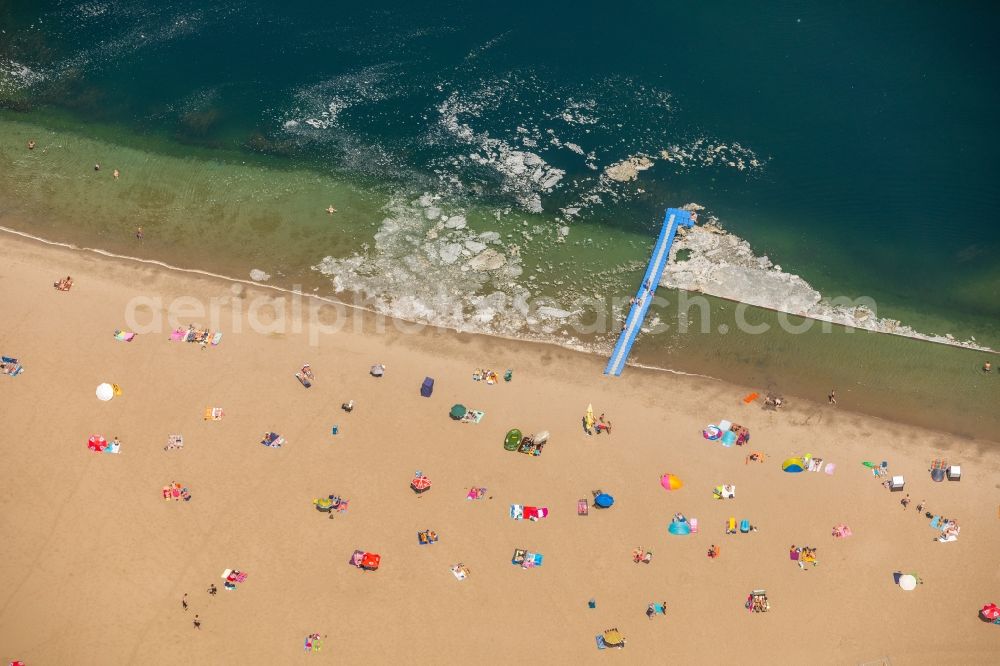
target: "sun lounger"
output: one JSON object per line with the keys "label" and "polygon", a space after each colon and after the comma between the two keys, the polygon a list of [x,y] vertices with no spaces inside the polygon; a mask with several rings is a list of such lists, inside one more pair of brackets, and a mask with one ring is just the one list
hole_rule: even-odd
{"label": "sun lounger", "polygon": [[589,502],[585,499],[579,499],[577,506],[577,513],[581,516],[585,516],[589,514]]}

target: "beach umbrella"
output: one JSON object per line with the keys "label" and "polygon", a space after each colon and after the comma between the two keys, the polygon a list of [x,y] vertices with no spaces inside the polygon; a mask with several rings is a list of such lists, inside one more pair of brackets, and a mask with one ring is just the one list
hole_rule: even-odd
{"label": "beach umbrella", "polygon": [[107,445],[106,439],[103,436],[96,435],[89,437],[88,444],[88,449],[99,452],[103,452]]}
{"label": "beach umbrella", "polygon": [[801,458],[789,458],[782,463],[782,470],[791,473],[799,473],[804,470],[805,464]]}
{"label": "beach umbrella", "polygon": [[614,499],[611,495],[604,493],[599,493],[595,498],[594,502],[597,507],[602,508],[607,508],[611,507],[614,503]]}
{"label": "beach umbrella", "polygon": [[414,477],[410,484],[412,489],[418,494],[424,492],[430,488],[432,484],[429,478],[421,474]]}
{"label": "beach umbrella", "polygon": [[114,389],[112,385],[108,383],[101,383],[96,390],[96,394],[99,400],[104,401],[110,401],[114,396]]}
{"label": "beach umbrella", "polygon": [[454,404],[450,411],[450,417],[455,420],[459,420],[463,418],[466,414],[468,410],[464,405],[460,404]]}
{"label": "beach umbrella", "polygon": [[669,473],[661,476],[661,486],[668,491],[678,490],[683,486],[683,482],[674,474]]}
{"label": "beach umbrella", "polygon": [[986,605],[981,609],[980,614],[983,619],[987,621],[992,622],[1000,618],[1000,607],[993,603],[991,603]]}
{"label": "beach umbrella", "polygon": [[906,574],[899,577],[899,585],[902,589],[907,591],[911,591],[915,589],[917,585],[917,581],[916,577],[910,574]]}
{"label": "beach umbrella", "polygon": [[329,498],[321,498],[313,501],[317,509],[322,512],[328,512],[332,510],[333,504],[333,500]]}

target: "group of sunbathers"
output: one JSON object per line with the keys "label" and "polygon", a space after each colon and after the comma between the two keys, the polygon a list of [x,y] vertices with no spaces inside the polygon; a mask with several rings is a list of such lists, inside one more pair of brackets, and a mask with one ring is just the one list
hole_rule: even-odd
{"label": "group of sunbathers", "polygon": [[65,279],[61,279],[57,282],[53,283],[54,288],[61,291],[69,291],[73,284],[73,279],[68,275]]}
{"label": "group of sunbathers", "polygon": [[796,561],[800,569],[806,570],[805,564],[810,563],[815,567],[817,565],[816,554],[817,548],[805,546],[798,547],[791,545],[789,554],[791,560]]}
{"label": "group of sunbathers", "polygon": [[746,606],[751,613],[758,613],[767,612],[769,609],[769,603],[766,594],[755,594],[751,593],[748,598]]}
{"label": "group of sunbathers", "polygon": [[21,370],[21,365],[14,359],[7,359],[6,356],[1,364],[0,362],[0,374],[16,376]]}
{"label": "group of sunbathers", "polygon": [[173,482],[167,486],[164,486],[162,492],[164,500],[174,499],[176,501],[184,500],[185,501],[190,501],[191,495],[187,487],[183,487],[181,483]]}
{"label": "group of sunbathers", "polygon": [[635,563],[643,563],[647,564],[651,562],[652,556],[653,555],[651,551],[646,551],[640,547],[633,550],[633,559]]}

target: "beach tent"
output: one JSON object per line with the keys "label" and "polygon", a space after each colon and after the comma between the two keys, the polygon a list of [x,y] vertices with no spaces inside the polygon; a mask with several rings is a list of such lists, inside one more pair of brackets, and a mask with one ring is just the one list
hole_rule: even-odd
{"label": "beach tent", "polygon": [[100,401],[110,401],[114,396],[114,389],[112,385],[108,383],[101,383],[96,390],[96,395]]}
{"label": "beach tent", "polygon": [[605,493],[601,493],[596,495],[594,501],[595,506],[599,508],[607,508],[611,507],[614,503],[614,498],[610,495]]}
{"label": "beach tent", "polygon": [[454,404],[450,411],[450,417],[455,420],[461,420],[465,416],[468,411],[464,405],[460,404]]}
{"label": "beach tent", "polygon": [[429,377],[425,377],[422,384],[420,391],[421,396],[426,397],[430,397],[433,391],[434,385],[434,379]]}
{"label": "beach tent", "polygon": [[691,527],[687,521],[672,521],[668,527],[668,533],[675,535],[689,535],[691,532]]}
{"label": "beach tent", "polygon": [[93,451],[98,452],[103,452],[107,448],[108,444],[106,440],[103,436],[96,435],[89,437],[88,444],[88,448]]}
{"label": "beach tent", "polygon": [[661,486],[668,491],[678,490],[683,486],[683,482],[674,474],[669,473],[661,476]]}
{"label": "beach tent", "polygon": [[789,458],[782,463],[782,470],[791,473],[798,473],[804,471],[805,465],[801,458]]}
{"label": "beach tent", "polygon": [[902,491],[904,487],[905,483],[904,477],[900,475],[896,475],[891,477],[890,486],[890,491]]}

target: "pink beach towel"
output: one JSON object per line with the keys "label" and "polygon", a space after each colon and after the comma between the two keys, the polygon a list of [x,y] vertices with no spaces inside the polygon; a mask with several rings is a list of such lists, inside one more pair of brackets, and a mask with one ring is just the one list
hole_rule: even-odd
{"label": "pink beach towel", "polygon": [[171,341],[179,341],[183,340],[186,335],[186,331],[180,329],[176,329],[171,333],[170,338]]}
{"label": "pink beach towel", "polygon": [[692,518],[688,521],[691,529],[691,533],[698,533],[698,518]]}

